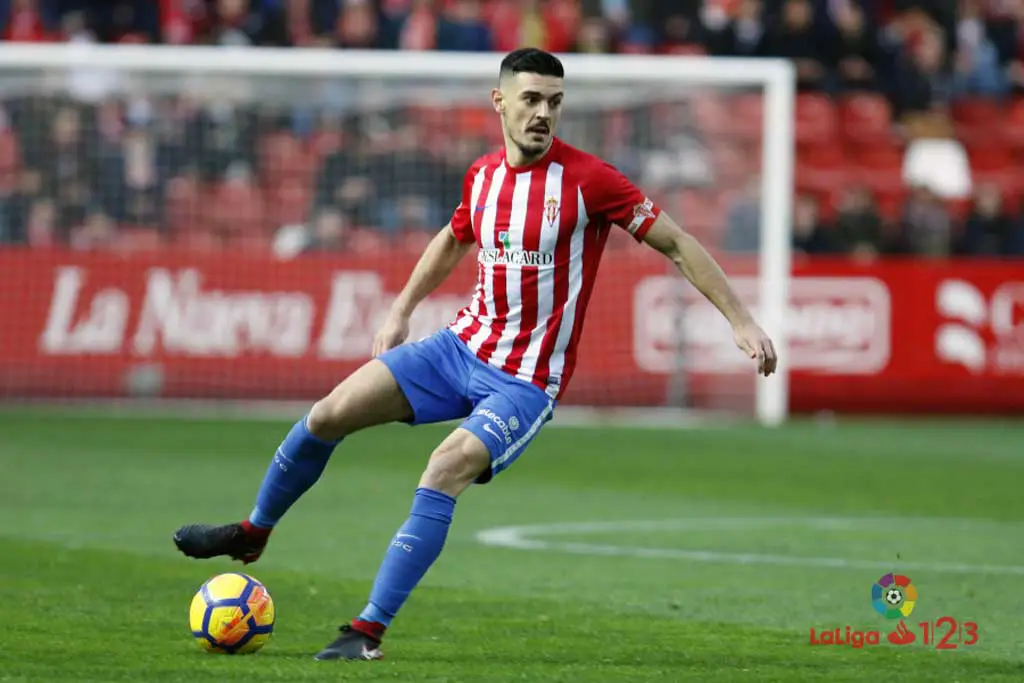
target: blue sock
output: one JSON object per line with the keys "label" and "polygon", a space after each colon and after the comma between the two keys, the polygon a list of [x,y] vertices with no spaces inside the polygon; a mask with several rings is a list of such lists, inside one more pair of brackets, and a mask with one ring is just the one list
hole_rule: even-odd
{"label": "blue sock", "polygon": [[393,538],[377,575],[368,604],[359,616],[360,620],[375,622],[388,626],[415,587],[423,577],[442,551],[452,519],[456,500],[441,492],[421,487],[417,488],[409,518]]}
{"label": "blue sock", "polygon": [[264,478],[258,494],[256,504],[248,520],[254,526],[267,528],[275,526],[286,512],[320,477],[337,443],[325,441],[315,436],[307,429],[305,415],[292,428],[278,448]]}

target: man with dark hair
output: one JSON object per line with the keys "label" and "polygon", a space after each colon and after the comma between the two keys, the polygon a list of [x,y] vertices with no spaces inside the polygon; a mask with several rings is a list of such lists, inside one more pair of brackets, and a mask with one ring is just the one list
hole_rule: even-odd
{"label": "man with dark hair", "polygon": [[[333,450],[344,437],[364,428],[395,421],[418,424],[464,420],[433,452],[417,488],[409,518],[392,539],[365,608],[316,659],[380,659],[383,634],[410,594],[442,552],[458,496],[473,483],[484,484],[514,463],[551,417],[573,374],[586,309],[603,249],[613,224],[666,255],[732,324],[736,343],[767,377],[777,364],[773,345],[735,295],[721,269],[705,250],[615,168],[555,138],[563,100],[563,67],[557,57],[533,48],[511,52],[502,62],[498,86],[490,94],[504,132],[504,148],[474,161],[464,178],[461,201],[450,222],[430,243],[373,342],[373,358],[347,378],[297,422],[278,448],[248,520],[223,526],[191,525],[180,528],[173,539],[187,556],[202,558],[226,555],[247,563],[259,559],[273,527],[296,500],[318,480]],[[446,328],[422,340],[406,344],[412,310],[447,277],[466,254],[476,250],[479,280],[472,300]]]}

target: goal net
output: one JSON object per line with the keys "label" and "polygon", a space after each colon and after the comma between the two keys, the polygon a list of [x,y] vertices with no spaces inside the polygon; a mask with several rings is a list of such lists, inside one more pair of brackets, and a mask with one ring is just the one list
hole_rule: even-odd
{"label": "goal net", "polygon": [[[468,163],[501,142],[499,122],[488,104],[501,56],[257,49],[5,45],[0,60],[0,395],[16,397],[121,397],[314,399],[368,358],[374,331],[431,235],[451,217]],[[661,256],[633,244],[623,230],[612,235],[590,307],[577,369],[566,405],[718,410],[778,424],[788,412],[784,343],[793,144],[793,76],[788,64],[773,61],[567,55],[567,95],[560,136],[616,165],[718,256],[783,352],[779,376],[761,380],[733,345],[730,329]],[[475,271],[468,262],[415,314],[412,337],[439,330],[470,297]]]}

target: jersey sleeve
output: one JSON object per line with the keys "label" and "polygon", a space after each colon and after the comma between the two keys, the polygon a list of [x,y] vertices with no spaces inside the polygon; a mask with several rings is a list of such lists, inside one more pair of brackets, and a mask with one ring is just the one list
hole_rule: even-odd
{"label": "jersey sleeve", "polygon": [[450,222],[452,230],[458,241],[465,243],[474,243],[476,239],[472,223],[472,189],[475,167],[471,167],[467,172],[463,180],[462,195],[461,200],[454,212]]}
{"label": "jersey sleeve", "polygon": [[616,168],[608,164],[601,164],[595,168],[589,179],[584,199],[591,214],[604,218],[607,222],[615,224],[628,231],[637,241],[641,241],[661,213],[661,209]]}

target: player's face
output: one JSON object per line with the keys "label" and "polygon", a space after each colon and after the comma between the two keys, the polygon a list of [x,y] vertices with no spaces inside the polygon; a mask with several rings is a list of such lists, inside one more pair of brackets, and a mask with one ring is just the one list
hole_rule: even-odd
{"label": "player's face", "polygon": [[556,130],[560,116],[563,97],[563,78],[527,73],[519,73],[504,80],[494,95],[495,108],[501,115],[506,138],[516,145],[526,157],[536,157],[546,151]]}

